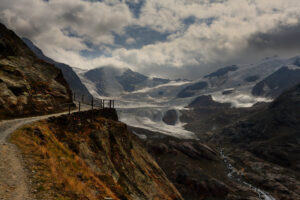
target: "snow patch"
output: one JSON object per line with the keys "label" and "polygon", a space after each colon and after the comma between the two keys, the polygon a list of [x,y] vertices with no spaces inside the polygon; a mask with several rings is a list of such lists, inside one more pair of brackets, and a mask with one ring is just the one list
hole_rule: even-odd
{"label": "snow patch", "polygon": [[162,107],[148,107],[150,108],[145,107],[141,107],[139,108],[122,108],[124,109],[117,108],[117,109],[119,116],[119,120],[131,126],[142,128],[156,132],[157,132],[175,137],[185,139],[197,139],[197,138],[194,133],[191,132],[184,129],[184,127],[185,123],[180,122],[180,119],[174,126],[165,124],[162,120],[163,115],[168,108]]}
{"label": "snow patch", "polygon": [[260,97],[254,96],[250,94],[242,93],[235,93],[228,95],[222,95],[221,93],[217,92],[212,94],[211,94],[214,101],[221,103],[229,103],[234,107],[250,107],[259,102],[271,102],[273,99],[268,98],[264,97]]}

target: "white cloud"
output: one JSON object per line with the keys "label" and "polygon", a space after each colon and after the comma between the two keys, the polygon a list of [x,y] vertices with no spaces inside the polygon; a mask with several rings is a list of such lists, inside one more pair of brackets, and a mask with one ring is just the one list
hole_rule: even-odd
{"label": "white cloud", "polygon": [[[38,44],[48,55],[56,58],[61,55],[54,52],[67,51],[71,50],[75,52],[89,48],[82,42],[89,41],[95,45],[112,44],[115,42],[111,32],[122,33],[124,27],[129,24],[132,18],[132,14],[125,3],[120,2],[108,5],[104,2],[93,2],[74,0],[52,0],[48,2],[40,0],[13,0],[2,0],[0,7],[0,20],[23,36],[28,37]],[[63,29],[70,29],[73,34],[72,38],[64,33]]]}
{"label": "white cloud", "polygon": [[[199,66],[199,72],[207,70],[211,66],[221,63],[228,63],[254,57],[266,56],[264,51],[251,50],[249,43],[257,33],[271,33],[279,27],[299,26],[300,12],[300,0],[229,0],[225,1],[195,0],[147,0],[138,19],[134,18],[125,2],[117,0],[113,1],[94,2],[75,0],[52,0],[48,2],[40,0],[2,0],[0,6],[0,20],[23,36],[30,37],[48,56],[76,67],[89,68],[105,65],[115,65],[121,67],[131,67],[136,70],[149,72],[151,68],[156,69],[163,67],[179,69],[189,66]],[[166,32],[171,33],[167,40],[143,46],[139,49],[110,48],[106,45],[114,45],[114,39],[113,32],[123,35],[125,26],[136,25],[153,29],[162,33]],[[84,41],[88,41],[105,52],[111,53],[111,57],[102,56],[92,59],[84,58],[78,53],[82,50],[90,50]],[[184,20],[192,17],[195,22],[188,27],[184,24]],[[127,44],[132,44],[136,40],[130,37],[125,40]],[[139,0],[126,0],[136,4]],[[267,51],[273,53],[277,50],[272,49]],[[296,52],[289,51],[287,46],[287,51],[291,54]],[[156,72],[159,76],[162,70]],[[66,34],[67,29],[71,35]],[[209,23],[205,22],[209,19]]]}
{"label": "white cloud", "polygon": [[135,39],[131,37],[130,37],[126,39],[126,43],[128,44],[132,44],[135,43]]}

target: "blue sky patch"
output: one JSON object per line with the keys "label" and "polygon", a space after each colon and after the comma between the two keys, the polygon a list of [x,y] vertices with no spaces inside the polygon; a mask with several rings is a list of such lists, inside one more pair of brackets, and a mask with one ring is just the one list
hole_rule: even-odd
{"label": "blue sky patch", "polygon": [[[125,34],[122,35],[114,34],[115,41],[115,45],[118,45],[124,47],[128,49],[137,48],[142,48],[143,46],[156,43],[156,42],[165,41],[167,40],[167,37],[172,33],[162,33],[154,30],[148,27],[143,27],[135,25],[136,26],[129,26],[125,28]],[[128,38],[131,38],[135,41],[128,43],[128,42]]]}

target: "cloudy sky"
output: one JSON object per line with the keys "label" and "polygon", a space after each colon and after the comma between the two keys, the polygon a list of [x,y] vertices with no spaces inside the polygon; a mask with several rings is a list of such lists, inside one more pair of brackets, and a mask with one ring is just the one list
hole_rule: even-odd
{"label": "cloudy sky", "polygon": [[29,38],[42,49],[47,56],[75,67],[87,69],[103,66],[128,67],[134,70],[151,75],[166,77],[183,77],[193,79],[222,66],[239,63],[255,62],[267,56],[276,55],[283,57],[289,57],[300,54],[300,0],[294,0],[47,0],[1,0],[0,7],[0,21],[23,37]]}

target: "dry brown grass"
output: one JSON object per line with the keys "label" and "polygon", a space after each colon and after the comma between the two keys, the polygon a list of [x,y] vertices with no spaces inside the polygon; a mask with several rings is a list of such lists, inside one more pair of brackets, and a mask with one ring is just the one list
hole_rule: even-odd
{"label": "dry brown grass", "polygon": [[[110,119],[105,117],[90,117],[88,112],[81,115],[74,115],[51,118],[46,121],[41,121],[24,127],[16,131],[13,135],[11,139],[13,143],[17,144],[22,151],[28,167],[30,171],[34,171],[31,176],[33,187],[36,192],[37,199],[74,199],[85,200],[104,199],[108,197],[125,200],[136,199],[153,199],[154,196],[160,199],[169,200],[182,199],[179,193],[168,180],[163,172],[133,134],[129,132],[125,124]],[[110,109],[101,114],[107,116],[111,116],[115,120],[114,113]]]}
{"label": "dry brown grass", "polygon": [[[63,198],[80,199],[88,199],[92,200],[101,199],[105,197],[112,197],[114,200],[119,198],[110,190],[108,186],[99,179],[85,163],[81,158],[71,151],[54,136],[45,122],[38,122],[33,125],[24,127],[18,130],[12,135],[11,140],[14,143],[21,149],[25,158],[28,162],[27,166],[30,170],[37,172],[31,177],[35,180],[33,186],[37,192],[36,196],[51,199],[59,199]],[[38,131],[38,135],[34,133]]]}

